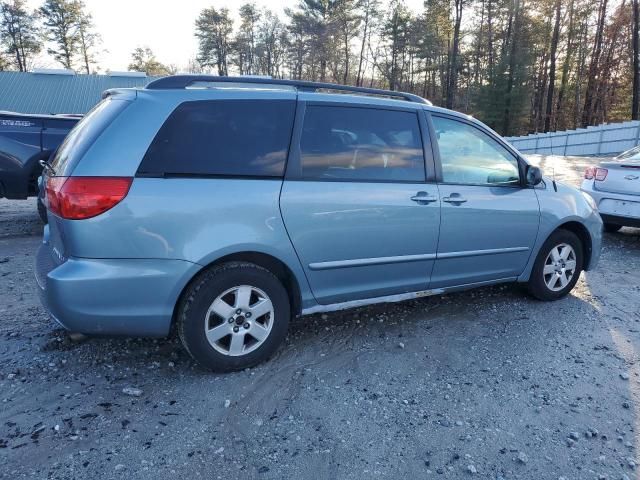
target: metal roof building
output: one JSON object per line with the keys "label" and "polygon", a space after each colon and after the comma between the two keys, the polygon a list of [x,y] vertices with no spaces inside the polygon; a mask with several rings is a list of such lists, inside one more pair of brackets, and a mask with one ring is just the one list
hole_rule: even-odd
{"label": "metal roof building", "polygon": [[79,74],[66,70],[35,70],[29,73],[8,71],[0,72],[0,111],[8,111],[35,114],[84,114],[94,106],[100,99],[103,91],[111,88],[136,87],[142,87],[158,77],[147,77],[144,73],[134,72],[113,72],[107,75],[89,75]]}

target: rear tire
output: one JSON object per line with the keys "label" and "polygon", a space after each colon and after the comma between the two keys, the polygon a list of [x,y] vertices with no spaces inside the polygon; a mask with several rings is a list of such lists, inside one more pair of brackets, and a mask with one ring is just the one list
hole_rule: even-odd
{"label": "rear tire", "polygon": [[605,223],[603,228],[605,232],[612,233],[618,232],[622,227],[622,225],[613,224],[609,223]]}
{"label": "rear tire", "polygon": [[551,301],[559,299],[567,295],[573,288],[578,280],[584,264],[583,246],[579,238],[573,233],[567,230],[560,229],[552,233],[543,245],[538,254],[528,284],[528,290],[531,295],[540,300]]}
{"label": "rear tire", "polygon": [[177,326],[179,335],[185,348],[192,357],[204,367],[217,372],[227,372],[251,367],[269,358],[285,338],[290,318],[290,304],[287,292],[276,276],[266,269],[254,264],[242,262],[230,262],[209,269],[196,278],[185,292],[178,308]]}

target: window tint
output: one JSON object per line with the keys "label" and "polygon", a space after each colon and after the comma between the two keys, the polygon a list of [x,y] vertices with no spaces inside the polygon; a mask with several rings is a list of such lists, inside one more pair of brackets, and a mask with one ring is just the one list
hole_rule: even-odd
{"label": "window tint", "polygon": [[73,127],[57,150],[51,162],[52,167],[58,176],[68,176],[73,170],[78,162],[96,140],[113,120],[125,109],[129,102],[121,100],[116,100],[111,97],[107,97],[95,106]]}
{"label": "window tint", "polygon": [[139,173],[156,174],[189,174],[255,176],[283,176],[295,111],[295,100],[214,100],[186,102],[177,107],[158,132],[139,167]]}
{"label": "window tint", "polygon": [[417,114],[413,112],[406,112],[365,108],[309,105],[306,110],[300,144],[302,177],[322,180],[341,179],[357,181],[425,181],[425,172],[423,150]]}
{"label": "window tint", "polygon": [[517,160],[512,154],[490,136],[471,125],[442,117],[432,116],[434,127],[436,131],[442,167],[443,182],[447,183],[484,185],[505,184],[517,184],[519,180],[519,172]]}

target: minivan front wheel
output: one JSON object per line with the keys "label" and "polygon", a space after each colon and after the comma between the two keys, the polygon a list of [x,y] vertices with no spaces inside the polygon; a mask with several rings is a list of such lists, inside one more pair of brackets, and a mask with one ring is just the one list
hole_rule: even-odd
{"label": "minivan front wheel", "polygon": [[205,367],[215,371],[231,371],[250,367],[265,360],[275,351],[286,335],[290,316],[289,298],[283,285],[271,272],[257,265],[243,262],[231,262],[211,268],[201,275],[187,288],[178,310],[178,331],[183,344],[192,357]]}
{"label": "minivan front wheel", "polygon": [[529,292],[538,299],[547,301],[562,298],[570,292],[578,281],[584,262],[582,243],[574,233],[567,230],[557,230],[548,238],[540,250],[532,271],[528,286]]}

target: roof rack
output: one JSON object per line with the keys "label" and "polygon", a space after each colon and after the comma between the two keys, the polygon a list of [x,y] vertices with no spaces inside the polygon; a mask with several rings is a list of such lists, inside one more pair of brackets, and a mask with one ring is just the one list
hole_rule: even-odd
{"label": "roof rack", "polygon": [[330,90],[360,94],[382,96],[396,98],[400,98],[411,102],[432,105],[429,101],[417,95],[403,92],[371,88],[342,85],[329,83],[282,79],[273,79],[268,77],[242,76],[233,77],[227,76],[199,75],[175,75],[161,78],[149,83],[145,88],[157,90],[162,89],[184,89],[196,83],[202,82],[229,83],[239,83],[273,85],[292,86],[301,91],[308,91],[315,92],[319,90]]}

